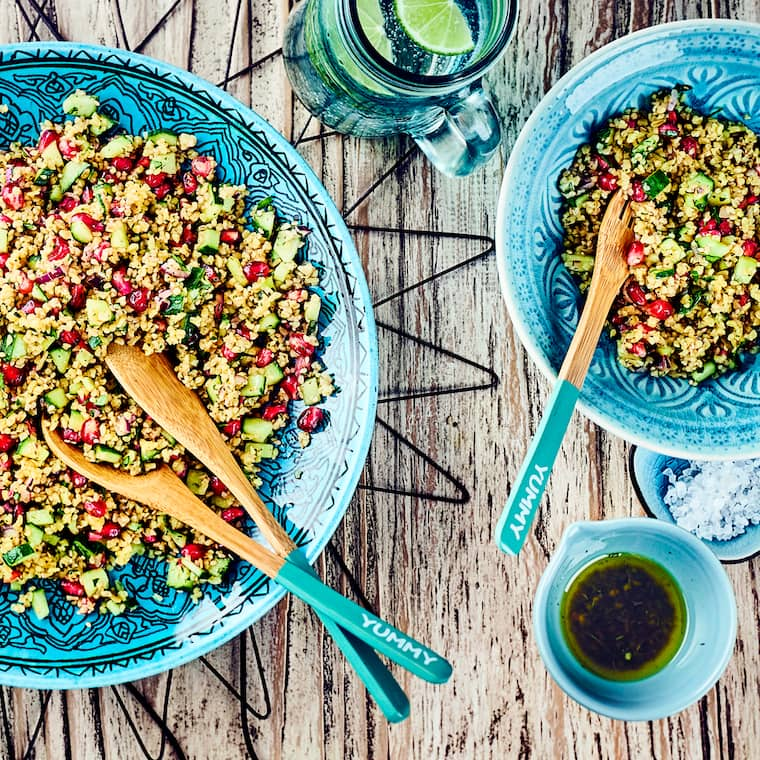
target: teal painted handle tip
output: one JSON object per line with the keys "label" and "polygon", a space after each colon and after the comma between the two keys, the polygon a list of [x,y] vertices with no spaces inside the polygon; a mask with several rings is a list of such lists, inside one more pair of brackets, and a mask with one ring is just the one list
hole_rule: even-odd
{"label": "teal painted handle tip", "polygon": [[522,465],[496,528],[496,543],[503,552],[514,556],[518,555],[527,538],[552,468],[580,393],[576,386],[565,380],[558,380],[548,401],[541,422]]}

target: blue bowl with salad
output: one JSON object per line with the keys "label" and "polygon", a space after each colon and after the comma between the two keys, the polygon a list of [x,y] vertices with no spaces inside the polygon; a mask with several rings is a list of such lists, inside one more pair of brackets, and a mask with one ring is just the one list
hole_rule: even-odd
{"label": "blue bowl with salad", "polygon": [[[740,123],[756,134],[760,131],[760,25],[730,20],[706,20],[671,23],[636,32],[606,45],[573,68],[542,99],[523,129],[510,156],[500,195],[496,234],[498,263],[503,292],[513,325],[526,349],[547,377],[555,379],[576,327],[583,302],[578,284],[593,266],[593,245],[579,253],[566,245],[564,257],[575,276],[563,262],[563,216],[573,204],[586,204],[598,189],[604,197],[619,187],[635,201],[662,210],[669,204],[696,204],[698,220],[692,230],[666,231],[678,262],[620,293],[618,341],[603,333],[580,396],[580,408],[591,419],[614,434],[652,450],[680,458],[726,459],[756,456],[760,451],[760,364],[755,327],[750,323],[736,350],[714,362],[701,361],[688,368],[689,359],[699,359],[701,349],[685,340],[677,345],[686,367],[682,377],[656,374],[668,364],[669,346],[654,343],[660,327],[693,307],[710,292],[712,275],[690,287],[706,271],[690,264],[696,259],[720,271],[724,254],[731,248],[731,265],[722,276],[733,289],[740,282],[746,291],[730,308],[749,310],[756,308],[760,219],[757,193],[750,192],[740,199],[717,198],[718,170],[693,172],[677,187],[670,180],[700,153],[700,141],[679,132],[682,123],[669,102],[655,134],[631,142],[625,153],[635,170],[637,153],[662,155],[662,169],[632,180],[635,171],[610,159],[604,144],[610,125],[625,130],[627,122],[610,122],[630,109],[645,113],[655,93],[672,92],[672,98],[705,118],[720,119],[728,131],[731,123]],[[689,285],[689,296],[656,297],[657,276],[678,279]],[[566,172],[582,145],[591,145],[583,162],[588,175],[568,179]],[[648,245],[625,251],[633,271],[654,248]],[[732,222],[739,216],[755,220],[746,241]],[[654,354],[661,362],[654,373],[635,370]],[[757,183],[757,167],[749,169],[752,183]],[[636,130],[637,122],[629,117],[628,126]],[[720,167],[730,176],[732,167]]]}

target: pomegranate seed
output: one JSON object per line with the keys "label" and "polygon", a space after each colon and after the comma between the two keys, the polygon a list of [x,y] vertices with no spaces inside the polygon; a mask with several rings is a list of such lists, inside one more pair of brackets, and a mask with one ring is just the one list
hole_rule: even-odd
{"label": "pomegranate seed", "polygon": [[6,253],[2,253],[1,255],[0,253],[0,269],[5,270],[7,267],[7,260],[10,254]]}
{"label": "pomegranate seed", "polygon": [[631,181],[631,196],[633,201],[638,202],[643,202],[647,200],[647,196],[641,180],[636,179]]}
{"label": "pomegranate seed", "polygon": [[226,423],[223,428],[224,432],[231,437],[239,433],[241,429],[241,419],[235,419]]}
{"label": "pomegranate seed", "polygon": [[270,274],[271,270],[270,266],[265,262],[258,261],[249,263],[243,266],[243,271],[249,283],[254,282],[260,278],[268,276]]}
{"label": "pomegranate seed", "polygon": [[152,544],[156,542],[158,538],[156,535],[148,534],[143,534],[142,539],[143,542],[148,544]]}
{"label": "pomegranate seed", "polygon": [[167,183],[163,183],[155,189],[155,195],[158,201],[162,200],[171,192],[172,188],[170,184]]}
{"label": "pomegranate seed", "polygon": [[85,510],[91,515],[97,518],[101,518],[104,517],[107,511],[107,505],[105,501],[101,499],[95,499],[97,500],[87,501],[83,504]]}
{"label": "pomegranate seed", "polygon": [[25,378],[25,370],[19,368],[11,364],[3,363],[0,368],[5,382],[9,387],[17,387],[23,383]]}
{"label": "pomegranate seed", "polygon": [[59,149],[63,157],[67,159],[73,158],[80,152],[81,148],[74,142],[65,138],[61,138],[59,141]]}
{"label": "pomegranate seed", "polygon": [[100,431],[98,422],[92,418],[88,418],[82,425],[80,433],[83,442],[90,445],[94,445],[99,439],[99,435]]}
{"label": "pomegranate seed", "polygon": [[292,333],[288,340],[290,348],[299,356],[311,356],[315,350],[315,346],[307,341],[303,333]]}
{"label": "pomegranate seed", "polygon": [[84,213],[78,213],[72,216],[72,221],[79,221],[86,225],[89,230],[96,232],[103,232],[105,228],[103,223],[93,218],[90,214]]}
{"label": "pomegranate seed", "polygon": [[57,261],[66,258],[70,252],[70,247],[67,241],[59,236],[56,237],[53,249],[48,255],[48,259],[51,261]]}
{"label": "pomegranate seed", "polygon": [[216,271],[212,266],[208,265],[204,265],[203,270],[204,268],[205,275],[209,282],[216,282],[219,278],[219,277]]}
{"label": "pomegranate seed", "polygon": [[138,165],[144,168],[148,168],[150,166],[151,160],[148,156],[143,156],[137,161]]}
{"label": "pomegranate seed", "polygon": [[597,181],[599,186],[602,190],[609,191],[614,191],[617,187],[617,178],[609,172],[607,172],[600,175]]}
{"label": "pomegranate seed", "polygon": [[240,324],[236,329],[236,333],[242,337],[247,340],[251,340],[251,333],[248,327],[244,324]]}
{"label": "pomegranate seed", "polygon": [[77,344],[80,340],[80,334],[75,330],[65,330],[60,332],[60,341],[65,344],[73,345]]}
{"label": "pomegranate seed", "polygon": [[33,300],[29,300],[22,305],[19,309],[25,314],[30,314],[34,312],[37,308],[37,302]]}
{"label": "pomegranate seed", "polygon": [[742,245],[742,249],[745,256],[751,257],[755,257],[758,252],[758,244],[756,241],[749,239],[743,241]]}
{"label": "pomegranate seed", "polygon": [[187,223],[183,228],[181,238],[181,242],[189,245],[193,244],[197,240],[197,236],[193,230],[191,224]]}
{"label": "pomegranate seed", "polygon": [[163,172],[152,174],[146,174],[144,178],[145,183],[153,189],[157,188],[165,182],[167,175]]}
{"label": "pomegranate seed", "polygon": [[145,287],[140,287],[130,293],[127,297],[127,302],[136,312],[141,313],[147,309],[150,297],[150,290]]}
{"label": "pomegranate seed", "polygon": [[69,428],[62,428],[62,434],[63,440],[69,443],[77,444],[81,442],[81,437],[80,432]]}
{"label": "pomegranate seed", "polygon": [[85,596],[85,591],[83,586],[79,581],[63,580],[61,582],[61,587],[65,594],[70,596],[83,597]]}
{"label": "pomegranate seed", "polygon": [[32,290],[34,286],[33,282],[26,273],[23,269],[19,274],[19,282],[17,288],[20,293],[25,294],[29,294]]}
{"label": "pomegranate seed", "polygon": [[220,496],[227,492],[227,488],[223,482],[216,476],[211,476],[210,481],[210,487],[215,495]]}
{"label": "pomegranate seed", "polygon": [[255,363],[258,368],[263,368],[270,364],[274,359],[274,353],[270,349],[266,348],[262,348],[256,357]]}
{"label": "pomegranate seed", "polygon": [[207,550],[206,547],[193,543],[187,543],[181,550],[180,554],[185,557],[189,558],[192,562],[201,559],[205,554]]}
{"label": "pomegranate seed", "polygon": [[100,532],[94,531],[88,531],[88,540],[92,542],[97,542],[102,540],[103,536]]}
{"label": "pomegranate seed", "polygon": [[225,509],[221,512],[222,519],[229,523],[231,523],[241,518],[245,515],[245,511],[239,507],[230,507]]}
{"label": "pomegranate seed", "polygon": [[69,305],[72,309],[77,310],[84,307],[86,300],[86,290],[84,286],[80,284],[69,284],[69,290],[71,297]]}
{"label": "pomegranate seed", "polygon": [[658,133],[665,137],[674,137],[678,136],[679,132],[678,126],[671,123],[664,123],[658,127]]}
{"label": "pomegranate seed", "polygon": [[93,252],[92,250],[92,255],[97,261],[102,263],[107,257],[108,252],[112,246],[107,242],[102,240],[101,242]]}
{"label": "pomegranate seed", "polygon": [[305,301],[308,295],[307,291],[304,289],[295,289],[287,292],[286,297],[289,300],[300,302]]}
{"label": "pomegranate seed", "polygon": [[15,519],[17,519],[25,514],[25,508],[23,504],[15,504],[13,510],[13,514]]}
{"label": "pomegranate seed", "polygon": [[311,364],[311,358],[307,356],[298,356],[295,362],[294,371],[295,375],[300,376],[303,372],[309,368]]}
{"label": "pomegranate seed", "polygon": [[667,121],[672,124],[676,124],[678,120],[678,115],[675,109],[670,109],[667,114]]}
{"label": "pomegranate seed", "polygon": [[79,473],[70,470],[69,473],[72,485],[75,487],[79,488],[83,487],[87,484],[88,480],[87,478]]}
{"label": "pomegranate seed", "polygon": [[697,140],[691,136],[684,136],[680,142],[680,149],[685,153],[691,157],[697,157],[699,150],[699,144]]}
{"label": "pomegranate seed", "polygon": [[747,195],[739,204],[739,209],[744,209],[748,206],[758,202],[760,198],[755,195]]}
{"label": "pomegranate seed", "polygon": [[271,421],[281,414],[287,413],[287,404],[269,404],[264,409],[262,413],[262,418],[266,420]]}
{"label": "pomegranate seed", "polygon": [[111,281],[114,287],[120,295],[129,295],[133,289],[131,283],[126,277],[125,269],[121,268],[113,271]]}
{"label": "pomegranate seed", "polygon": [[725,235],[730,235],[732,230],[731,223],[727,220],[722,220],[718,226],[718,229],[722,236]]}
{"label": "pomegranate seed", "polygon": [[112,202],[109,208],[109,212],[112,217],[118,218],[122,218],[125,214],[123,206],[118,202]]}
{"label": "pomegranate seed", "polygon": [[224,304],[224,298],[223,294],[219,293],[215,296],[214,312],[214,316],[217,321],[220,320],[223,314]]}
{"label": "pomegranate seed", "polygon": [[631,346],[631,353],[641,358],[645,357],[647,353],[646,347],[643,341],[639,341]]}
{"label": "pomegranate seed", "polygon": [[715,219],[710,218],[702,223],[698,231],[700,235],[708,233],[717,229],[717,223]]}
{"label": "pomegranate seed", "polygon": [[58,205],[61,210],[65,212],[71,211],[79,205],[79,200],[73,195],[68,194],[64,195]]}
{"label": "pomegranate seed", "polygon": [[191,165],[192,172],[197,176],[208,177],[212,169],[212,163],[210,158],[206,156],[198,156],[192,160]]}
{"label": "pomegranate seed", "polygon": [[299,417],[298,416],[297,424],[300,429],[310,433],[315,431],[320,425],[324,418],[324,413],[322,409],[312,406],[303,411]]}
{"label": "pomegranate seed", "polygon": [[298,392],[298,379],[296,375],[289,375],[283,379],[280,385],[282,389],[291,400],[297,398]]}
{"label": "pomegranate seed", "polygon": [[739,303],[740,307],[742,307],[746,305],[749,301],[749,297],[747,293],[742,293],[739,297]]}
{"label": "pomegranate seed", "polygon": [[646,303],[646,296],[642,287],[633,279],[626,289],[627,294],[633,303],[639,306],[644,306]]}
{"label": "pomegranate seed", "polygon": [[5,214],[1,213],[0,214],[0,221],[4,224],[11,225],[13,221],[10,217]]}
{"label": "pomegranate seed", "polygon": [[0,434],[0,453],[6,453],[12,448],[15,443],[15,439],[11,436],[7,434]]}
{"label": "pomegranate seed", "polygon": [[190,172],[185,172],[182,177],[182,181],[184,192],[187,194],[192,194],[196,191],[198,186],[198,182],[195,176]]}
{"label": "pomegranate seed", "polygon": [[53,130],[43,130],[40,135],[37,147],[37,151],[41,153],[54,142],[57,142],[58,137],[57,133]]}
{"label": "pomegranate seed", "polygon": [[664,320],[671,316],[674,312],[673,306],[667,301],[663,299],[656,299],[656,300],[648,304],[645,309],[649,315],[659,320]]}
{"label": "pomegranate seed", "polygon": [[82,194],[82,198],[81,196],[82,203],[87,204],[93,200],[94,194],[92,187],[88,185],[83,189]]}
{"label": "pomegranate seed", "polygon": [[5,205],[14,210],[19,210],[24,204],[24,196],[22,190],[16,184],[7,183],[3,188],[0,196],[5,204]]}
{"label": "pomegranate seed", "polygon": [[127,172],[131,170],[133,166],[133,160],[129,157],[124,156],[114,158],[111,163],[114,168],[118,171]]}
{"label": "pomegranate seed", "polygon": [[635,129],[637,126],[637,121],[634,119],[628,119],[627,122],[627,127],[631,129]]}
{"label": "pomegranate seed", "polygon": [[220,241],[227,244],[233,245],[238,243],[241,239],[241,235],[239,231],[235,229],[224,229],[220,234]]}
{"label": "pomegranate seed", "polygon": [[239,355],[230,349],[224,344],[221,349],[221,353],[223,357],[229,361],[233,360]]}
{"label": "pomegranate seed", "polygon": [[609,168],[609,164],[602,156],[598,154],[594,156],[598,169],[603,171]]}
{"label": "pomegranate seed", "polygon": [[106,522],[100,532],[103,537],[107,539],[117,538],[122,532],[122,528],[118,524],[111,522]]}

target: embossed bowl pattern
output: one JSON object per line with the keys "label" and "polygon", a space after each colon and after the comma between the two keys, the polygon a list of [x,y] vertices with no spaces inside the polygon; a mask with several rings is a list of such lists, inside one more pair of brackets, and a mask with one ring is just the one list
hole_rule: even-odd
{"label": "embossed bowl pattern", "polygon": [[[644,106],[652,92],[678,84],[689,85],[686,102],[704,112],[716,112],[760,131],[760,25],[733,21],[709,20],[679,22],[657,26],[619,39],[586,58],[559,81],[540,102],[523,129],[510,156],[500,195],[496,234],[498,263],[504,297],[519,338],[546,376],[555,378],[577,323],[581,301],[576,284],[560,260],[562,232],[559,218],[561,199],[557,185],[559,173],[570,164],[575,152],[610,116],[632,106]],[[742,369],[695,387],[682,380],[655,377],[626,370],[616,360],[614,343],[603,335],[581,394],[580,409],[595,422],[624,439],[676,457],[709,459],[750,457],[760,455],[760,358],[748,355]]]}
{"label": "embossed bowl pattern", "polygon": [[[0,100],[9,110],[0,116],[0,146],[15,141],[36,142],[40,120],[60,117],[63,97],[79,87],[99,96],[103,110],[112,113],[131,134],[162,127],[197,134],[200,148],[216,155],[224,181],[248,185],[252,201],[271,195],[281,216],[310,227],[307,255],[321,271],[323,361],[333,375],[338,393],[324,403],[330,422],[307,449],[300,450],[293,427],[284,433],[281,457],[264,467],[262,494],[312,562],[338,525],[350,501],[363,466],[372,433],[377,395],[377,344],[371,302],[358,255],[341,216],[309,166],[280,134],[259,116],[216,87],[176,67],[123,51],[68,43],[0,46]],[[78,614],[52,583],[42,582],[50,601],[50,616],[41,622],[32,614],[18,616],[8,609],[17,595],[6,587],[0,589],[0,684],[42,688],[85,688],[142,678],[186,662],[222,644],[260,618],[285,592],[245,563],[235,563],[226,584],[209,588],[201,604],[193,604],[186,594],[166,587],[164,565],[139,556],[117,574],[139,606],[122,616]]]}

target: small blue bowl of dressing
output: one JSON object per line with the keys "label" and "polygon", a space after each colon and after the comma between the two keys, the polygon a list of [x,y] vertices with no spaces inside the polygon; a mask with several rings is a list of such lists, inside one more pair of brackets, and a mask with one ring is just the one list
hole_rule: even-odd
{"label": "small blue bowl of dressing", "polygon": [[[737,621],[735,598],[728,576],[714,554],[697,538],[677,526],[649,518],[627,518],[600,522],[578,522],[569,526],[539,582],[533,607],[533,626],[539,653],[551,676],[568,696],[594,712],[613,718],[632,721],[656,720],[677,713],[700,699],[716,682],[727,666],[735,644]],[[562,613],[565,594],[582,572],[599,559],[628,553],[650,561],[667,571],[681,592],[686,613],[685,628],[680,646],[670,660],[657,672],[639,680],[614,680],[600,676],[582,664],[572,651]]]}

